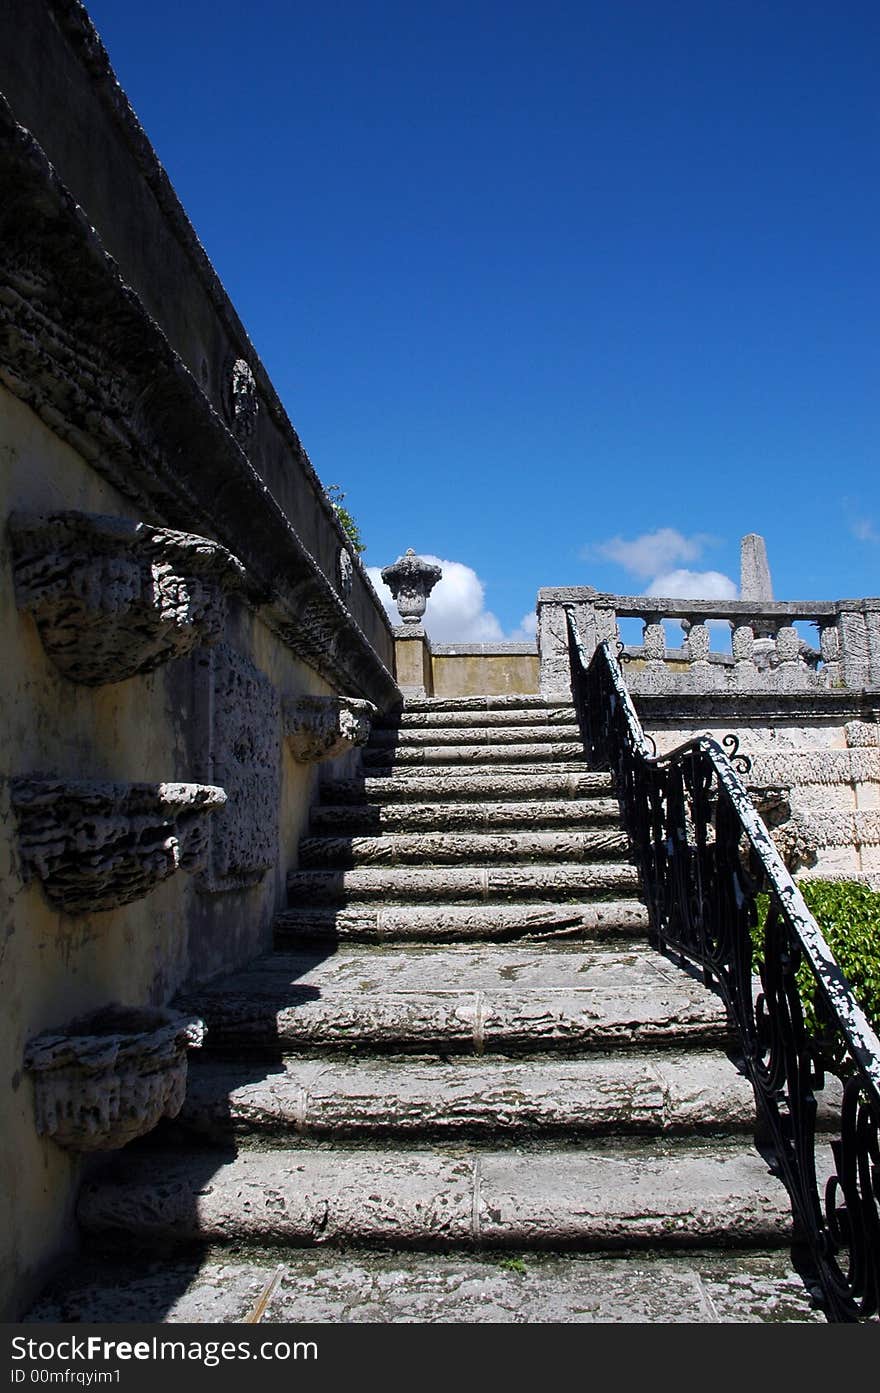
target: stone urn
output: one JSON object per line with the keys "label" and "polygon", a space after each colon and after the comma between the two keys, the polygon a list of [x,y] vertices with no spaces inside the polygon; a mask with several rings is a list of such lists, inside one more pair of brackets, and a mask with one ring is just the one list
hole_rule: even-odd
{"label": "stone urn", "polygon": [[24,1065],[34,1078],[36,1130],[66,1149],[82,1152],[116,1149],[152,1130],[163,1116],[176,1117],[184,1101],[187,1073],[187,1048],[201,1046],[204,1030],[202,1021],[166,1009],[111,1006],[74,1020],[58,1031],[46,1031],[32,1039],[25,1048]]}
{"label": "stone urn", "polygon": [[417,626],[425,612],[428,596],[443,574],[441,568],[416,555],[411,548],[395,562],[381,570],[381,578],[388,586],[396,602],[399,613],[405,626]]}

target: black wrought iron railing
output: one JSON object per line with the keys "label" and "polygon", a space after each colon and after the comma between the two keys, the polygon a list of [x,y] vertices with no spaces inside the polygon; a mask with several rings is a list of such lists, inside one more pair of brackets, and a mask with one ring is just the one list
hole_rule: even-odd
{"label": "black wrought iron railing", "polygon": [[[725,740],[730,753],[709,735],[697,737],[660,757],[642,728],[611,643],[600,643],[588,666],[571,612],[568,616],[573,695],[589,757],[614,774],[625,825],[637,856],[656,945],[698,964],[706,980],[724,999],[756,1097],[759,1145],[787,1188],[792,1204],[795,1250],[829,1321],[854,1321],[877,1315],[880,1301],[880,1044],[738,776],[747,769],[733,736]],[[803,963],[814,980],[820,1035],[807,1030],[796,978]],[[766,910],[760,968],[754,963],[759,897]],[[840,1080],[830,1127],[826,1084],[829,1067]],[[823,1125],[817,1126],[817,1093],[823,1093]]]}

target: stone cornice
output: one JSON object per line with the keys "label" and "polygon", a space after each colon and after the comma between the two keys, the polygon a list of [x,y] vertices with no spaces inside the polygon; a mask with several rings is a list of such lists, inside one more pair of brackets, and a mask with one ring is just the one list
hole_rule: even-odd
{"label": "stone cornice", "polygon": [[703,725],[718,720],[740,723],[757,722],[772,724],[778,721],[797,721],[875,719],[880,703],[880,691],[871,688],[859,690],[836,689],[784,692],[708,692],[704,694],[656,694],[632,692],[633,701],[642,720],[649,725],[661,721],[678,725],[698,723]]}
{"label": "stone cornice", "polygon": [[367,697],[383,710],[400,698],[394,679],[297,534],[275,498],[138,295],[124,281],[100,239],[30,133],[17,124],[7,102],[0,100],[0,380],[153,522],[213,537],[243,561],[265,619],[292,651],[340,691]]}

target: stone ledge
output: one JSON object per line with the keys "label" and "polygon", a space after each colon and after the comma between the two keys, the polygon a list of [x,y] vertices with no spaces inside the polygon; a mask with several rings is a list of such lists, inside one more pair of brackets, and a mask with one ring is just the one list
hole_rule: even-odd
{"label": "stone ledge", "polygon": [[385,709],[401,698],[395,681],[226,424],[131,286],[125,284],[95,231],[33,137],[18,125],[8,104],[0,96],[0,338],[3,344],[1,381],[146,516],[170,527],[214,538],[242,560],[266,622],[292,651],[338,689],[356,691]]}

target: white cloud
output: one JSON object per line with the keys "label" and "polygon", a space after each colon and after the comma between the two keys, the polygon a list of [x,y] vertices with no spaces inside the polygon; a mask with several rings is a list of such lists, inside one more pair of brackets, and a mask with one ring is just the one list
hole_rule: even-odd
{"label": "white cloud", "polygon": [[[490,642],[504,640],[505,634],[495,614],[485,608],[485,587],[476,572],[464,563],[423,554],[426,561],[440,566],[443,573],[428,599],[424,622],[425,629],[432,640],[439,643],[468,642]],[[372,566],[366,569],[394,625],[402,623],[391,593],[381,579],[381,568]],[[526,624],[527,615],[520,628]]]}
{"label": "white cloud", "polygon": [[637,578],[640,593],[660,597],[715,600],[734,599],[738,594],[738,584],[725,574],[714,570],[697,571],[674,563],[698,560],[706,548],[715,544],[717,540],[709,534],[699,533],[688,536],[674,528],[664,527],[628,540],[618,536],[585,548],[582,554],[586,559],[599,557],[616,563]]}
{"label": "white cloud", "polygon": [[509,636],[511,641],[520,642],[527,642],[535,639],[537,631],[537,615],[535,611],[530,611],[524,615],[519,624]]}
{"label": "white cloud", "polygon": [[851,521],[850,528],[852,534],[858,541],[876,543],[880,542],[880,535],[872,519],[866,517],[862,517]]}
{"label": "white cloud", "polygon": [[671,598],[716,600],[733,599],[737,598],[739,587],[725,574],[712,570],[700,572],[686,569],[677,569],[658,575],[643,593],[653,596]]}
{"label": "white cloud", "polygon": [[592,556],[615,562],[638,577],[650,577],[678,562],[696,561],[707,546],[715,540],[708,534],[695,534],[689,537],[674,528],[665,527],[629,540],[617,536],[584,549],[584,555],[588,559]]}

